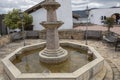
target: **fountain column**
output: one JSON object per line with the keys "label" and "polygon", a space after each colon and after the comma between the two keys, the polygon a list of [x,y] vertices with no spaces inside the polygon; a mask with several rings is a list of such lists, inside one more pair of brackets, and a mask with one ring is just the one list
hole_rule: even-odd
{"label": "fountain column", "polygon": [[46,9],[47,11],[47,21],[44,21],[40,23],[44,28],[45,26],[46,32],[46,48],[39,53],[40,59],[41,62],[50,63],[58,63],[63,61],[67,59],[68,54],[66,50],[60,47],[59,42],[58,28],[64,23],[61,21],[57,21],[56,8],[57,10],[60,6],[60,4],[54,0],[45,0],[43,4],[42,2],[42,7]]}

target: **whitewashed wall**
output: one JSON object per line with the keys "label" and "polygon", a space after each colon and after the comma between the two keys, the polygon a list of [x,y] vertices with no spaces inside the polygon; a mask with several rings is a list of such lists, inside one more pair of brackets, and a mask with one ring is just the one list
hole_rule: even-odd
{"label": "whitewashed wall", "polygon": [[[107,8],[103,9],[95,9],[91,10],[89,16],[90,22],[94,24],[103,25],[103,23],[101,23],[101,16],[111,17],[114,13],[120,13],[120,8]],[[91,16],[92,15],[94,16]]]}
{"label": "whitewashed wall", "polygon": [[[57,11],[57,16],[58,20],[62,21],[65,23],[59,28],[62,29],[72,29],[73,27],[72,15],[71,0],[55,0],[61,4],[61,6]],[[40,25],[40,22],[45,21],[46,21],[46,10],[42,8],[30,14],[33,16],[33,22],[34,28],[32,29],[36,30],[40,30],[44,29],[43,26]]]}

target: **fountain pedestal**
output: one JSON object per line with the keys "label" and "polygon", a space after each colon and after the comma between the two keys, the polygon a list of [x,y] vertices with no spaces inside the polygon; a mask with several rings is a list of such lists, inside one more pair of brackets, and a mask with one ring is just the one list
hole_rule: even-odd
{"label": "fountain pedestal", "polygon": [[66,50],[60,47],[59,42],[58,28],[64,23],[61,21],[57,21],[56,10],[59,6],[60,8],[60,4],[54,0],[44,0],[46,1],[42,4],[42,8],[43,6],[47,11],[47,21],[42,21],[44,22],[40,23],[42,26],[46,28],[47,35],[46,36],[46,48],[39,53],[40,59],[40,61],[47,63],[58,63],[63,61],[67,59],[68,54]]}

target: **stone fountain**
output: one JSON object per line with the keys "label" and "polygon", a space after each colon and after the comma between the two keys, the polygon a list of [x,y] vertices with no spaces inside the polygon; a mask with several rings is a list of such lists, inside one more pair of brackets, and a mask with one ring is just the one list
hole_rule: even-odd
{"label": "stone fountain", "polygon": [[[63,41],[59,43],[58,30],[58,28],[64,23],[62,22],[57,20],[56,10],[60,7],[60,4],[54,0],[46,0],[42,3],[42,7],[44,7],[47,11],[47,21],[44,21],[40,23],[44,27],[46,28],[46,33],[47,31],[46,38],[46,42],[42,42],[37,44],[28,45],[20,48],[16,50],[2,60],[5,72],[9,78],[9,80],[94,80],[96,75],[99,76],[103,70],[105,69],[104,64],[104,59],[93,47],[86,45],[69,41]],[[69,49],[67,50],[70,46],[73,50],[71,54]],[[93,57],[92,61],[89,62],[88,59],[92,59],[88,57],[91,56]],[[86,53],[83,53],[79,51],[84,50],[85,52]],[[100,77],[99,80],[101,80],[105,77]],[[66,50],[62,48],[63,47],[67,47],[66,49]],[[54,67],[59,66],[56,70]],[[83,64],[82,66],[80,62],[84,63]],[[36,50],[38,50],[38,53],[36,53]],[[56,71],[56,73],[54,72],[54,68]],[[48,68],[51,68],[52,65],[52,70]],[[84,58],[83,59],[83,60],[80,59]],[[56,64],[51,64],[54,63]],[[25,70],[26,72],[23,71]],[[61,65],[62,63],[62,67]],[[73,68],[74,66],[74,70]],[[52,71],[53,69],[53,73]]]}
{"label": "stone fountain", "polygon": [[40,59],[40,61],[47,63],[58,63],[63,61],[67,59],[68,55],[67,51],[61,47],[60,46],[59,41],[58,28],[64,23],[61,21],[57,21],[56,11],[60,6],[60,4],[54,0],[45,0],[45,1],[42,5],[42,7],[46,9],[47,11],[47,21],[44,21],[40,24],[44,27],[45,27],[47,32],[46,37],[46,48],[39,53]]}

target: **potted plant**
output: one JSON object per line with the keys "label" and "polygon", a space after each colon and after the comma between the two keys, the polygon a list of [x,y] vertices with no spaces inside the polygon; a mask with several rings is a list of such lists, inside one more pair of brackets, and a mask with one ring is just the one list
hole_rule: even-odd
{"label": "potted plant", "polygon": [[110,29],[114,27],[114,18],[110,17],[107,17],[105,21],[105,24],[108,29],[108,31],[107,29],[108,33],[110,33]]}

